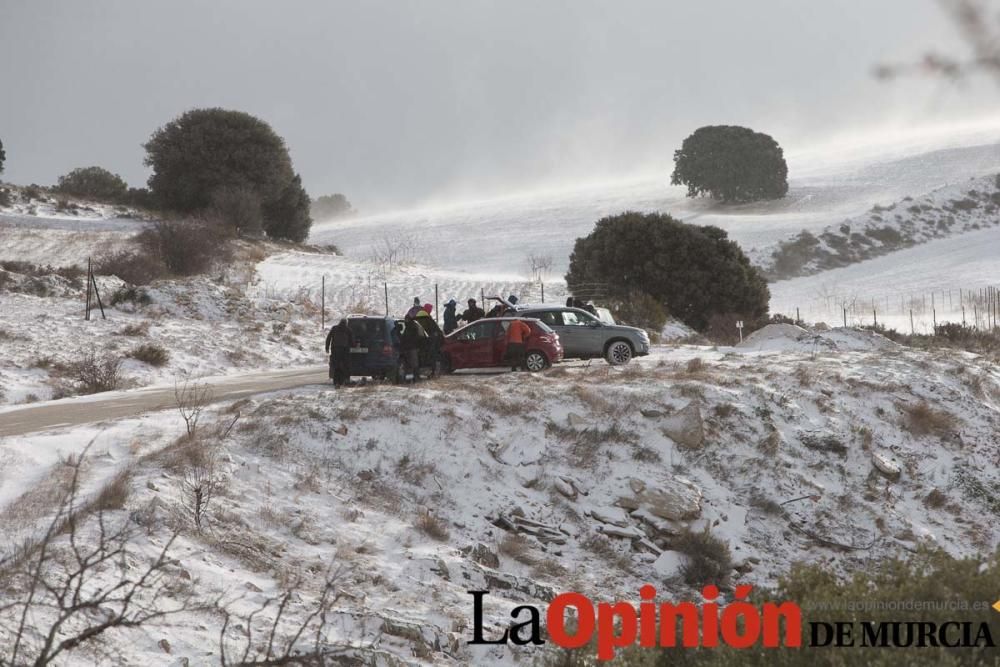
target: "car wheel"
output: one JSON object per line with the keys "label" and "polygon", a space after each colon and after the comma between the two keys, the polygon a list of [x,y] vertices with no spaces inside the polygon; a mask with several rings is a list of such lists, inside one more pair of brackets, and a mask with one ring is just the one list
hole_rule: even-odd
{"label": "car wheel", "polygon": [[531,351],[525,358],[525,367],[531,372],[538,372],[543,370],[547,367],[548,363],[547,359],[543,353],[536,351]]}
{"label": "car wheel", "polygon": [[633,356],[633,351],[631,345],[625,341],[614,341],[607,348],[605,356],[607,362],[612,365],[624,365],[629,363]]}

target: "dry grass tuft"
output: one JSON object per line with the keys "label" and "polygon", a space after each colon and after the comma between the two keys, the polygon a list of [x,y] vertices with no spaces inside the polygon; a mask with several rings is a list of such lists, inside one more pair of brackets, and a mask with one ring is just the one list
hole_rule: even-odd
{"label": "dry grass tuft", "polygon": [[899,406],[903,413],[903,426],[912,434],[918,436],[931,435],[943,438],[953,433],[959,423],[956,417],[945,410],[934,408],[925,399],[913,404]]}
{"label": "dry grass tuft", "polygon": [[415,525],[416,528],[433,539],[442,542],[449,540],[450,533],[444,522],[429,512],[424,512],[419,515]]}

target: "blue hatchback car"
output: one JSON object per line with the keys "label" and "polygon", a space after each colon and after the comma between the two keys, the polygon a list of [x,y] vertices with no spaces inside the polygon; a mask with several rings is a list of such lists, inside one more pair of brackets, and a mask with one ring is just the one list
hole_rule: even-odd
{"label": "blue hatchback car", "polygon": [[351,376],[368,376],[378,379],[385,379],[395,382],[400,380],[403,376],[401,364],[400,343],[396,320],[391,317],[353,315],[347,317],[354,339],[354,346],[350,349],[349,370]]}

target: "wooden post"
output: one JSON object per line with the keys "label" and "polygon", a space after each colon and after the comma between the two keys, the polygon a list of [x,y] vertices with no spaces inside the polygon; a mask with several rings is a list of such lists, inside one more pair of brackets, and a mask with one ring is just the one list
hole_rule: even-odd
{"label": "wooden post", "polygon": [[385,307],[386,317],[390,316],[389,315],[389,300],[387,282],[384,282],[385,303]]}
{"label": "wooden post", "polygon": [[439,287],[437,283],[435,283],[435,302],[434,306],[435,318],[435,322],[439,324],[440,323],[439,318],[439,312],[440,314],[439,305]]}
{"label": "wooden post", "polygon": [[909,311],[911,327],[911,335],[915,334],[914,322],[913,317],[913,312],[912,307]]}
{"label": "wooden post", "polygon": [[545,303],[544,286],[544,282],[540,280],[540,285],[541,303]]}
{"label": "wooden post", "polygon": [[802,322],[801,321],[801,319],[799,309],[800,308],[796,307],[796,323]]}
{"label": "wooden post", "polygon": [[936,308],[932,308],[933,333],[936,335],[936,327],[937,329],[936,320]]}
{"label": "wooden post", "polygon": [[877,310],[873,308],[873,310],[874,328],[877,329],[878,327],[877,314]]}
{"label": "wooden post", "polygon": [[86,297],[85,320],[89,321],[90,319],[91,306],[92,272],[92,265],[91,258],[88,256],[87,275]]}
{"label": "wooden post", "polygon": [[97,303],[100,309],[102,317],[102,320],[106,320],[106,317],[96,281],[96,278],[91,270],[91,281],[93,286],[93,290],[96,297]]}
{"label": "wooden post", "polygon": [[325,275],[323,275],[321,285],[321,329],[325,331]]}
{"label": "wooden post", "polygon": [[847,325],[847,309],[845,306],[843,309],[843,325],[846,329]]}

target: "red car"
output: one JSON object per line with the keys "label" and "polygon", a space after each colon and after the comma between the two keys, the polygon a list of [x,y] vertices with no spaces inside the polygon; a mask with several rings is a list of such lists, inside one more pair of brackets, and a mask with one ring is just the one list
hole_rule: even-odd
{"label": "red car", "polygon": [[506,330],[510,322],[519,319],[530,326],[532,332],[525,342],[525,365],[529,371],[538,372],[563,359],[563,349],[557,334],[540,320],[528,318],[502,317],[481,319],[457,330],[445,337],[442,349],[443,366],[446,372],[460,369],[475,368],[510,367],[510,363],[505,361],[507,342]]}

